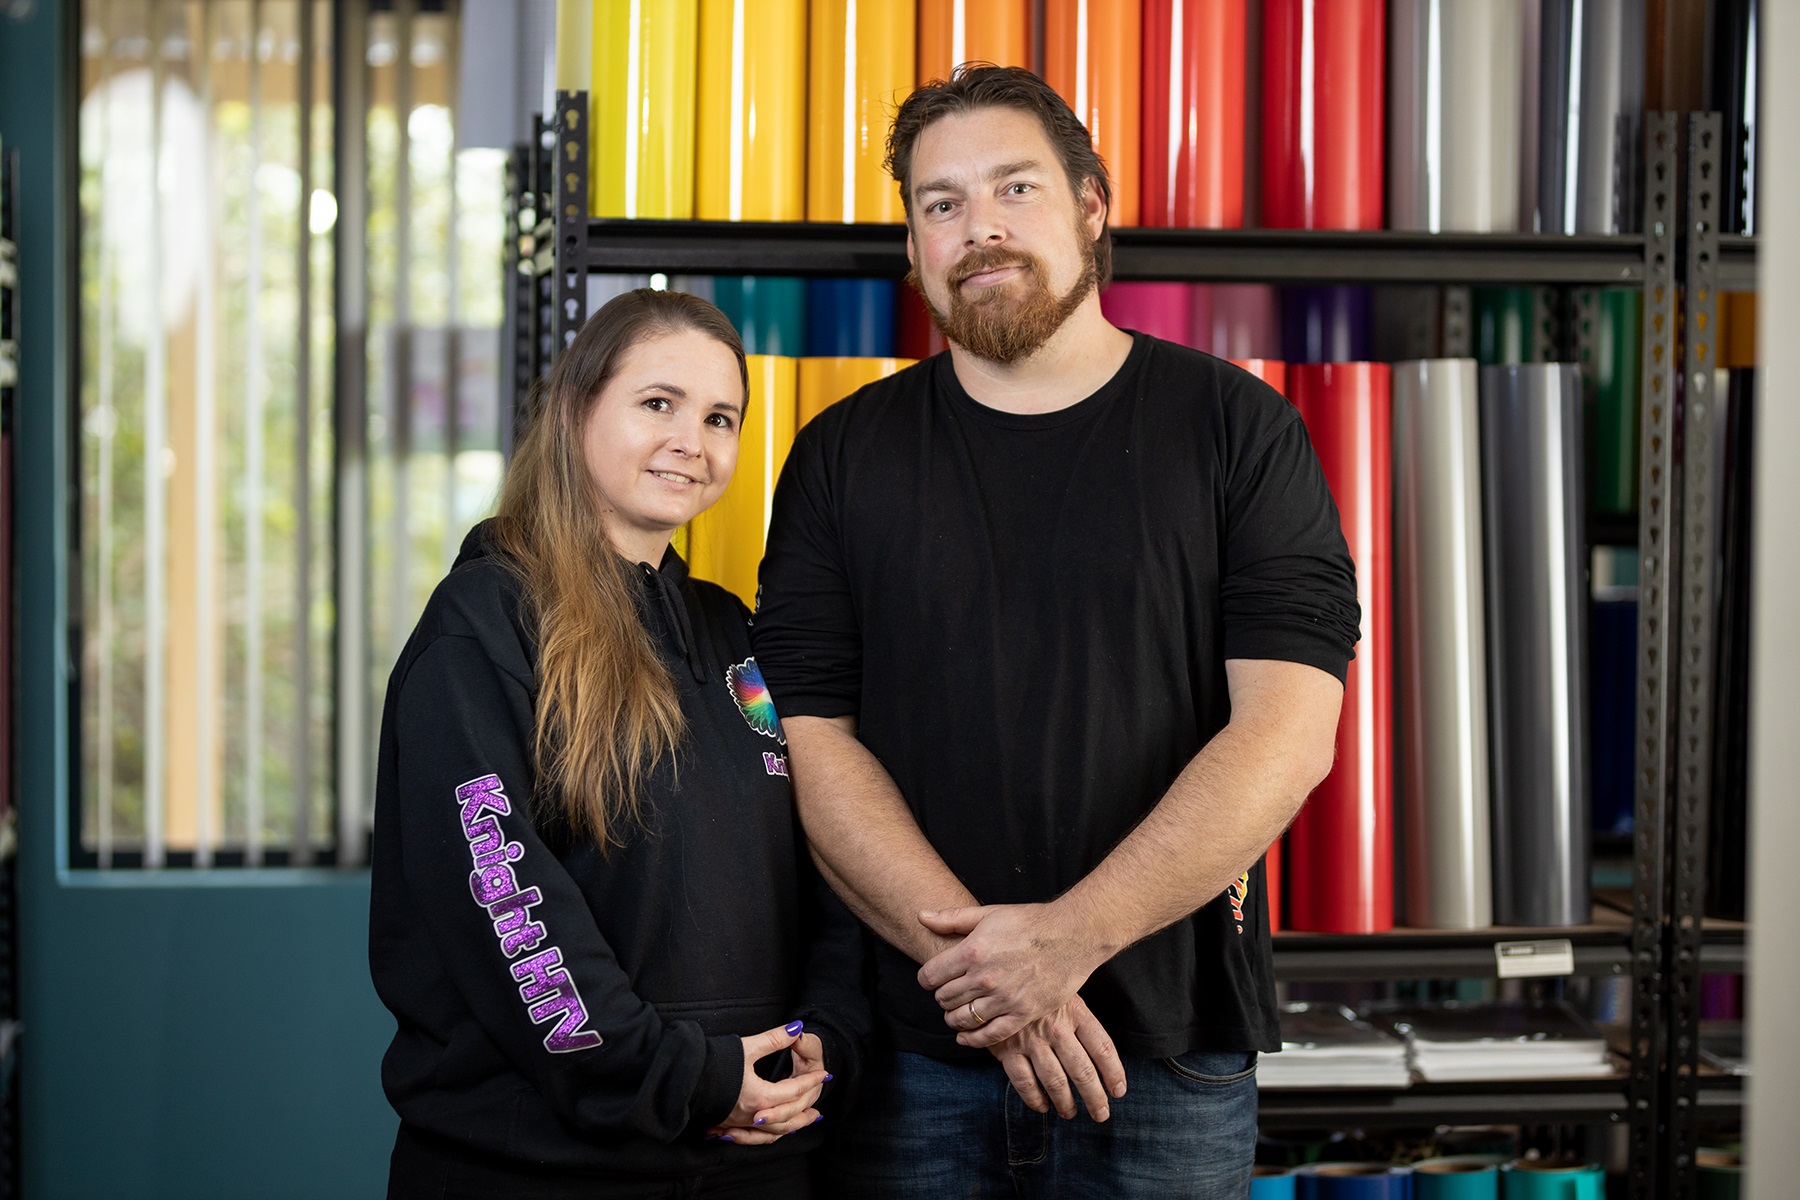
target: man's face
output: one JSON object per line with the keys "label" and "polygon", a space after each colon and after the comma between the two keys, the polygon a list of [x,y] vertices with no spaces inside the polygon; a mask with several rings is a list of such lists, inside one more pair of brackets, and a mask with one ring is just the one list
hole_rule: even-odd
{"label": "man's face", "polygon": [[1076,195],[1051,144],[1034,116],[1008,108],[988,108],[936,120],[921,133],[914,149],[908,247],[913,282],[945,337],[974,355],[1004,365],[1025,359],[1048,341],[1096,287],[1094,243],[1104,227],[1103,203],[1090,189]]}

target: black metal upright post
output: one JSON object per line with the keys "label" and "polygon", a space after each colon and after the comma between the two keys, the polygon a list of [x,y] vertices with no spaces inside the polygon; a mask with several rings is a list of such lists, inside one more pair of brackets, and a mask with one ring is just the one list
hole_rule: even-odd
{"label": "black metal upright post", "polygon": [[18,152],[0,150],[0,690],[0,803],[0,1200],[10,1200],[20,1192],[19,1027],[16,792],[13,769],[15,690],[13,671],[14,622],[13,609],[13,420],[19,369],[20,291],[18,272],[19,212]]}
{"label": "black metal upright post", "polygon": [[555,248],[555,353],[559,353],[570,344],[586,319],[589,170],[589,144],[587,92],[558,91],[557,100],[554,194]]}
{"label": "black metal upright post", "polygon": [[1664,1077],[1666,816],[1674,753],[1673,671],[1679,579],[1676,542],[1680,529],[1675,474],[1675,304],[1677,128],[1674,114],[1654,113],[1646,116],[1644,211],[1645,266],[1640,452],[1640,581],[1637,698],[1630,1072],[1629,1193],[1632,1200],[1660,1200]]}
{"label": "black metal upright post", "polygon": [[1683,219],[1685,243],[1681,437],[1680,569],[1677,741],[1667,979],[1669,1028],[1667,1102],[1669,1195],[1681,1200],[1697,1195],[1699,1001],[1709,793],[1712,779],[1713,679],[1716,628],[1715,581],[1719,506],[1714,461],[1718,240],[1721,182],[1721,119],[1718,113],[1688,114]]}

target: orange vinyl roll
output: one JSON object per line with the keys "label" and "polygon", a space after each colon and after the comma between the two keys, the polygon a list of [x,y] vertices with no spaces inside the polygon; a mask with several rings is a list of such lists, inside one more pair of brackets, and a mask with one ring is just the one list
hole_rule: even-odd
{"label": "orange vinyl roll", "polygon": [[770,516],[773,492],[795,434],[797,359],[753,354],[747,360],[751,392],[740,435],[738,462],[734,476],[720,500],[689,523],[688,558],[691,574],[717,583],[733,592],[749,606],[755,606],[759,566]]}
{"label": "orange vinyl roll", "polygon": [[1756,366],[1756,340],[1757,294],[1753,292],[1726,292],[1719,295],[1716,363],[1719,368],[1746,368]]}
{"label": "orange vinyl roll", "polygon": [[1384,218],[1384,173],[1386,28],[1385,0],[1264,0],[1261,197],[1263,224],[1270,228],[1339,229],[1380,229]]}
{"label": "orange vinyl roll", "polygon": [[1260,379],[1282,395],[1287,396],[1287,364],[1283,361],[1268,359],[1231,359],[1232,363]]}
{"label": "orange vinyl roll", "polygon": [[1142,132],[1142,184],[1141,223],[1145,226],[1215,228],[1241,228],[1244,220],[1246,22],[1246,0],[1145,0],[1143,15]]}
{"label": "orange vinyl roll", "polygon": [[882,166],[892,114],[911,92],[915,75],[916,12],[913,0],[859,0],[852,6],[840,0],[813,0],[810,11],[807,140],[807,220],[832,222],[899,223],[904,219],[898,188]]}
{"label": "orange vinyl roll", "polygon": [[696,146],[696,216],[706,220],[801,220],[805,218],[807,0],[701,0],[699,15],[699,71]]}
{"label": "orange vinyl roll", "polygon": [[864,386],[914,364],[914,359],[891,357],[825,357],[799,359],[796,429],[802,428],[822,411]]}
{"label": "orange vinyl roll", "polygon": [[972,61],[1030,68],[1030,0],[918,0],[918,53],[917,80],[921,84],[947,79],[955,66]]}
{"label": "orange vinyl roll", "polygon": [[1136,226],[1141,218],[1139,205],[1141,17],[1139,0],[1045,0],[1045,79],[1058,91],[1087,128],[1095,148],[1108,168],[1113,194],[1110,223],[1115,226]]}

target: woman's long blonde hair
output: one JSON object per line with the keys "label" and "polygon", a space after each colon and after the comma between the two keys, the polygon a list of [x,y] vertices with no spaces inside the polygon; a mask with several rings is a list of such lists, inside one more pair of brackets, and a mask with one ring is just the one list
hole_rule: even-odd
{"label": "woman's long blonde hair", "polygon": [[623,844],[630,829],[642,823],[641,785],[660,758],[677,747],[685,729],[675,685],[638,613],[633,565],[617,552],[601,524],[599,498],[585,461],[582,442],[588,416],[626,351],[642,341],[691,329],[721,342],[736,355],[748,400],[748,376],[741,340],[728,319],[711,304],[689,294],[641,289],[617,297],[592,316],[557,360],[542,386],[508,470],[494,526],[494,541],[523,582],[524,597],[536,624],[539,654],[534,753],[542,796],[576,837],[591,836],[604,851]]}

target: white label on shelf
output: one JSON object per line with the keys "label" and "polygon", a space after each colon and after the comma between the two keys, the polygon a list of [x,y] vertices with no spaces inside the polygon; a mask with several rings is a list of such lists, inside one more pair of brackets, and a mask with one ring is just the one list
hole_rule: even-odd
{"label": "white label on shelf", "polygon": [[1572,943],[1567,938],[1537,941],[1500,942],[1495,944],[1498,977],[1502,979],[1532,977],[1569,976],[1574,974],[1574,959]]}

